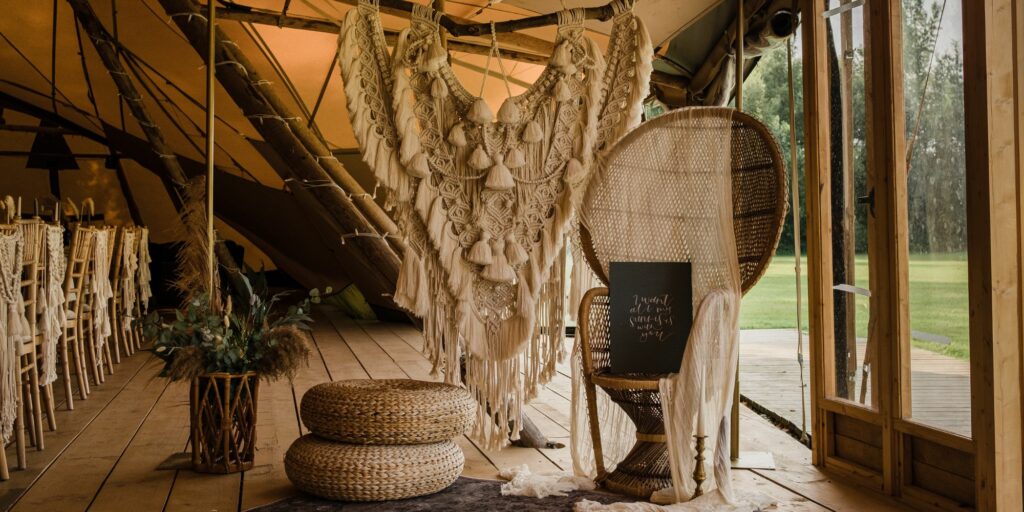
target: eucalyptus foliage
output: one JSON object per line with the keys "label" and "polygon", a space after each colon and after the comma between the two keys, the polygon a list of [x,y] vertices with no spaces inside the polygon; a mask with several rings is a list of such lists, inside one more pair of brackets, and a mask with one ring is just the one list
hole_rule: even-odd
{"label": "eucalyptus foliage", "polygon": [[[247,278],[242,276],[248,286],[251,298],[241,306],[233,306],[230,297],[222,312],[214,312],[207,295],[197,295],[181,309],[176,311],[173,321],[167,322],[154,312],[145,321],[146,335],[155,340],[154,353],[166,363],[161,375],[174,380],[188,378],[196,373],[213,373],[220,372],[236,374],[271,368],[281,363],[269,359],[280,357],[279,343],[288,342],[287,337],[277,334],[295,328],[309,332],[312,319],[309,315],[310,298],[283,309],[282,300],[288,293],[269,294],[265,289],[253,290]],[[180,358],[188,358],[184,365],[195,367],[182,371],[183,362]],[[315,301],[319,293],[310,293]]]}

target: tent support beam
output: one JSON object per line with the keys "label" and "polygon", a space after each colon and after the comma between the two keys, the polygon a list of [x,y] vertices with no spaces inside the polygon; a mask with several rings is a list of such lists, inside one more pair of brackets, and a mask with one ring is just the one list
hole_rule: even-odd
{"label": "tent support beam", "polygon": [[[163,180],[176,207],[180,209],[181,193],[189,179],[180,164],[174,151],[167,143],[159,127],[155,124],[132,81],[130,76],[121,63],[116,50],[117,45],[100,21],[87,0],[67,0],[98,54],[112,79],[120,95],[124,98],[133,116],[138,122],[149,143],[160,157],[166,180]],[[218,251],[218,258],[221,265],[227,268],[239,268],[237,264],[227,251]],[[247,288],[237,281],[228,277],[233,289],[244,294]]]}
{"label": "tent support beam", "polygon": [[[293,114],[266,81],[261,80],[254,67],[243,53],[220,30],[216,30],[217,79],[260,134],[290,166],[291,176],[283,176],[293,189],[303,187],[308,194],[295,195],[307,208],[327,212],[339,236],[354,232],[392,235],[396,238],[372,237],[356,237],[346,243],[354,249],[350,252],[363,268],[352,272],[358,286],[369,296],[376,294],[376,298],[393,292],[400,264],[399,255],[388,242],[392,242],[398,251],[404,251],[406,245],[397,238],[400,232],[395,224],[371,198],[361,195],[366,193],[327,148],[325,143],[310,131],[303,120]],[[191,0],[160,0],[160,4],[171,17],[196,51],[202,55],[207,48],[207,21]],[[382,298],[373,302],[390,304],[390,300]],[[331,184],[327,186],[307,186],[306,183]]]}
{"label": "tent support beam", "polygon": [[[227,7],[219,7],[216,14],[218,18],[263,25],[334,34],[338,34],[340,27],[334,22],[326,19],[292,15],[285,15],[272,11],[253,8],[246,8],[236,5],[231,5]],[[512,60],[536,64],[543,64],[547,62],[551,52],[540,54],[520,51],[501,44],[500,50],[503,59]],[[449,51],[480,55],[487,55],[490,45],[473,41],[462,41],[448,40],[448,47]],[[398,35],[397,31],[385,29],[385,36],[389,44],[393,45]]]}

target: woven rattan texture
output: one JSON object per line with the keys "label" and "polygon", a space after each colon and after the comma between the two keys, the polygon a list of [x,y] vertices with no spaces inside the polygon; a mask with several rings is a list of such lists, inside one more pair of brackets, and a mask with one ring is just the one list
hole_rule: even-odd
{"label": "woven rattan texture", "polygon": [[310,431],[325,439],[355,444],[394,445],[432,443],[450,440],[465,433],[471,425],[475,403],[467,390],[459,387],[441,383],[398,379],[392,380],[349,380],[320,384],[309,390],[302,398],[300,409],[301,419]]}
{"label": "woven rattan texture", "polygon": [[464,465],[464,454],[451,440],[431,444],[380,446],[338,443],[322,439],[309,433],[297,440],[289,449],[285,458],[285,468],[288,478],[301,490],[323,498],[347,501],[378,501],[395,500],[435,493],[451,485],[461,473]]}
{"label": "woven rattan texture", "polygon": [[[731,148],[733,223],[742,289],[745,293],[760,279],[777,247],[788,207],[785,164],[776,142],[764,125],[749,115],[727,108],[701,108],[700,113],[708,122],[728,116],[732,118]],[[635,253],[629,258],[614,251],[603,252],[595,243],[586,223],[580,226],[581,243],[589,265],[604,283],[608,283],[607,270],[610,260],[635,260]],[[718,144],[716,129],[711,123],[702,128],[700,118],[695,116],[688,128],[693,131],[696,146]],[[665,203],[655,206],[668,214],[677,211],[681,205],[668,193],[659,199]],[[701,157],[699,152],[674,156],[681,159]],[[666,230],[663,234],[668,238],[678,234]],[[644,167],[644,162],[636,162],[639,168]],[[668,247],[670,251],[684,248]],[[656,241],[659,247],[665,241]],[[644,130],[643,125],[635,131]],[[625,175],[622,179],[633,178]]]}

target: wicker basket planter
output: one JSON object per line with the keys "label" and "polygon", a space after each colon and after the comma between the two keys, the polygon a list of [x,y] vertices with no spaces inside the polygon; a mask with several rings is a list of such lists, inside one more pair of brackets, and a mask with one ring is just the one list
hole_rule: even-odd
{"label": "wicker basket planter", "polygon": [[308,493],[327,499],[347,501],[382,501],[403,499],[439,492],[453,483],[462,471],[465,459],[463,453],[451,439],[438,443],[411,445],[360,445],[334,442],[320,438],[313,434],[307,434],[293,443],[285,457],[286,474],[296,487]]}
{"label": "wicker basket planter", "polygon": [[475,403],[469,392],[462,388],[442,383],[411,380],[345,380],[317,385],[304,394],[301,402],[300,413],[303,423],[315,434],[328,440],[356,444],[389,445],[405,445],[431,443],[450,440],[463,434],[471,425]]}
{"label": "wicker basket planter", "polygon": [[192,457],[193,469],[198,472],[209,473],[233,473],[248,470],[253,466],[259,377],[254,371],[242,374],[214,373],[194,378],[191,384],[190,405]]}

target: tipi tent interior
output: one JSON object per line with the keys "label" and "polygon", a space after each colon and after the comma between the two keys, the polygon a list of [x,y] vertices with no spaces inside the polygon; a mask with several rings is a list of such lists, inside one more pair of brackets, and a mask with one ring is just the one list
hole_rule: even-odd
{"label": "tipi tent interior", "polygon": [[1024,2],[1017,0],[80,0],[10,2],[0,17],[0,346],[0,507],[12,510],[605,510],[1024,510],[1024,195],[1021,85],[1024,80]]}

